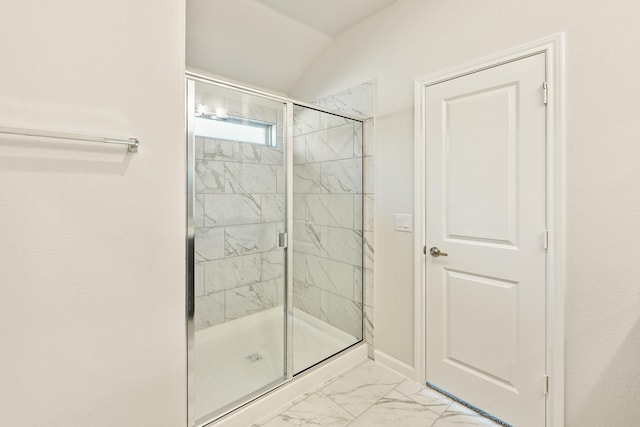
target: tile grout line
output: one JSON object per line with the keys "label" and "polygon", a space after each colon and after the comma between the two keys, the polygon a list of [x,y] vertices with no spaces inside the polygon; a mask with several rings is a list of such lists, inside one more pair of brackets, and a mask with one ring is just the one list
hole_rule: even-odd
{"label": "tile grout line", "polygon": [[[383,399],[385,395],[394,390],[401,383],[399,383],[388,391],[383,395],[379,398],[365,410],[360,414],[353,419],[347,426],[350,425],[367,412],[374,407],[377,403]],[[347,408],[343,408],[343,409],[349,413],[350,412],[345,409]]]}
{"label": "tile grout line", "polygon": [[361,366],[365,364],[369,360],[365,360],[356,364],[356,365],[342,373],[334,377],[327,380],[317,387],[308,392],[307,396],[304,398],[287,407],[282,411],[262,423],[262,425],[266,424],[269,422],[285,413],[292,408],[296,406],[300,403],[308,399],[314,395],[321,395],[327,397],[331,401],[348,413],[349,415],[353,415],[344,408],[328,395],[322,393],[322,389],[357,369]]}
{"label": "tile grout line", "polygon": [[[382,400],[384,399],[386,395],[390,393],[391,391],[395,391],[401,395],[417,405],[422,406],[425,410],[434,414],[438,416],[431,426],[431,427],[441,418],[442,414],[438,414],[424,405],[416,401],[412,398],[406,394],[399,391],[397,389],[404,381],[409,379],[405,377],[401,382],[397,384],[378,399],[364,411],[347,424],[348,427],[350,425],[363,415],[365,414]],[[343,407],[332,399],[330,399],[343,409],[349,413],[347,409]],[[443,412],[443,415],[449,407],[453,402],[450,402],[447,406]]]}
{"label": "tile grout line", "polygon": [[447,412],[450,407],[454,402],[455,401],[451,401],[446,407],[444,410],[433,423],[432,425],[431,423],[431,427],[433,427],[438,421],[442,419],[443,415]]}
{"label": "tile grout line", "polygon": [[[359,363],[350,369],[335,377],[328,380],[314,390],[307,393],[305,397],[294,404],[287,407],[274,416],[257,425],[258,427],[265,424],[282,415],[292,408],[314,396],[324,398],[328,398],[328,400],[342,409],[345,413],[354,418],[351,420],[347,420],[346,426],[350,426],[382,401],[387,395],[393,391],[397,392],[402,398],[407,400],[407,403],[411,403],[417,405],[427,412],[436,415],[436,419],[429,425],[432,427],[438,423],[449,410],[455,401],[449,401],[440,415],[426,404],[419,402],[408,394],[400,391],[397,389],[406,381],[414,382],[412,380],[403,376],[401,381],[396,384],[391,385],[389,389],[387,390],[362,412],[356,416],[352,413],[344,406],[336,401],[331,395],[323,391],[327,386],[357,370],[359,368],[370,361],[366,360]],[[420,390],[429,389],[422,384],[417,384],[421,387]],[[378,363],[373,360],[372,363]]]}
{"label": "tile grout line", "polygon": [[[350,421],[348,425],[352,423],[378,403],[379,401],[383,399],[385,395],[394,390],[404,381],[404,379],[394,386],[386,392],[372,404],[360,414],[353,419],[355,420]],[[353,414],[337,402],[329,395],[322,393],[337,405],[351,415]],[[358,366],[361,366],[368,362],[368,359],[362,363]],[[370,360],[374,363],[378,363],[374,360]],[[348,372],[352,372],[355,368],[353,370]],[[321,392],[321,390],[318,391]]]}
{"label": "tile grout line", "polygon": [[341,375],[336,377],[325,384],[315,392],[324,396],[334,403],[348,414],[355,417],[347,425],[349,425],[359,417],[355,416],[349,411],[329,395],[322,391],[325,387],[350,373],[355,371],[362,366],[368,362],[369,362],[369,359],[366,359],[355,366],[351,369],[345,372]]}
{"label": "tile grout line", "polygon": [[[434,427],[432,426],[438,421],[451,405],[453,401],[449,402],[446,407],[441,414],[439,414],[419,402],[418,402],[410,396],[396,389],[403,383],[400,383],[393,389],[397,392],[403,396],[407,397],[409,399],[419,405],[425,407],[426,410],[435,414],[437,417],[431,425],[430,427]],[[423,388],[421,389],[426,389],[427,387],[421,383],[417,383]],[[415,382],[409,378],[405,377],[405,379],[410,381]]]}

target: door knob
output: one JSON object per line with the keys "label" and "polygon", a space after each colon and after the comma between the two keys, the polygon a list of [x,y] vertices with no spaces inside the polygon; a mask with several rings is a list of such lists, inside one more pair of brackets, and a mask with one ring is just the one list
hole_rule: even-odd
{"label": "door knob", "polygon": [[448,254],[440,251],[441,250],[437,247],[431,247],[429,251],[431,255],[431,256],[436,257],[444,256],[448,256]]}

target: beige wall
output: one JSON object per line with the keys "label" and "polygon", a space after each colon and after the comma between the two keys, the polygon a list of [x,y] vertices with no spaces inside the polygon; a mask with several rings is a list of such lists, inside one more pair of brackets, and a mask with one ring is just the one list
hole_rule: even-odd
{"label": "beige wall", "polygon": [[376,291],[375,296],[376,348],[406,363],[413,364],[413,270],[412,235],[393,231],[393,213],[413,213],[413,79],[565,30],[567,38],[567,116],[567,274],[566,307],[566,426],[637,425],[640,421],[640,408],[637,404],[637,394],[640,389],[640,262],[640,240],[636,237],[640,231],[640,143],[640,86],[638,50],[640,46],[640,4],[631,0],[604,3],[591,0],[509,0],[401,0],[334,40],[297,84],[290,95],[302,99],[315,99],[363,81],[377,78],[376,159]]}
{"label": "beige wall", "polygon": [[184,310],[184,0],[115,0],[98,2],[78,0],[44,1],[4,0],[0,11],[0,125],[123,137],[137,137],[142,141],[139,154],[127,154],[124,147],[60,141],[35,142],[31,139],[0,137],[0,426],[151,426],[174,427],[186,424],[186,372]]}

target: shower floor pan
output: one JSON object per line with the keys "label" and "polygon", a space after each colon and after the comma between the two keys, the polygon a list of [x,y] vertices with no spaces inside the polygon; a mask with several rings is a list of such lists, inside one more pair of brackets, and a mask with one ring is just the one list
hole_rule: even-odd
{"label": "shower floor pan", "polygon": [[[195,366],[194,373],[195,417],[199,419],[221,409],[266,386],[284,378],[284,314],[282,305],[274,308],[195,332]],[[293,364],[295,374],[325,359],[360,340],[304,312],[294,309],[293,334]]]}

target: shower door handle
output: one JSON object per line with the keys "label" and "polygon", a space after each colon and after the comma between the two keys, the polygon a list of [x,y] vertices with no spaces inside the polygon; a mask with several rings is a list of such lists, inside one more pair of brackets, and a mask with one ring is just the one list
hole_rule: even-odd
{"label": "shower door handle", "polygon": [[288,233],[279,233],[278,242],[278,247],[281,248],[287,248],[288,246]]}

